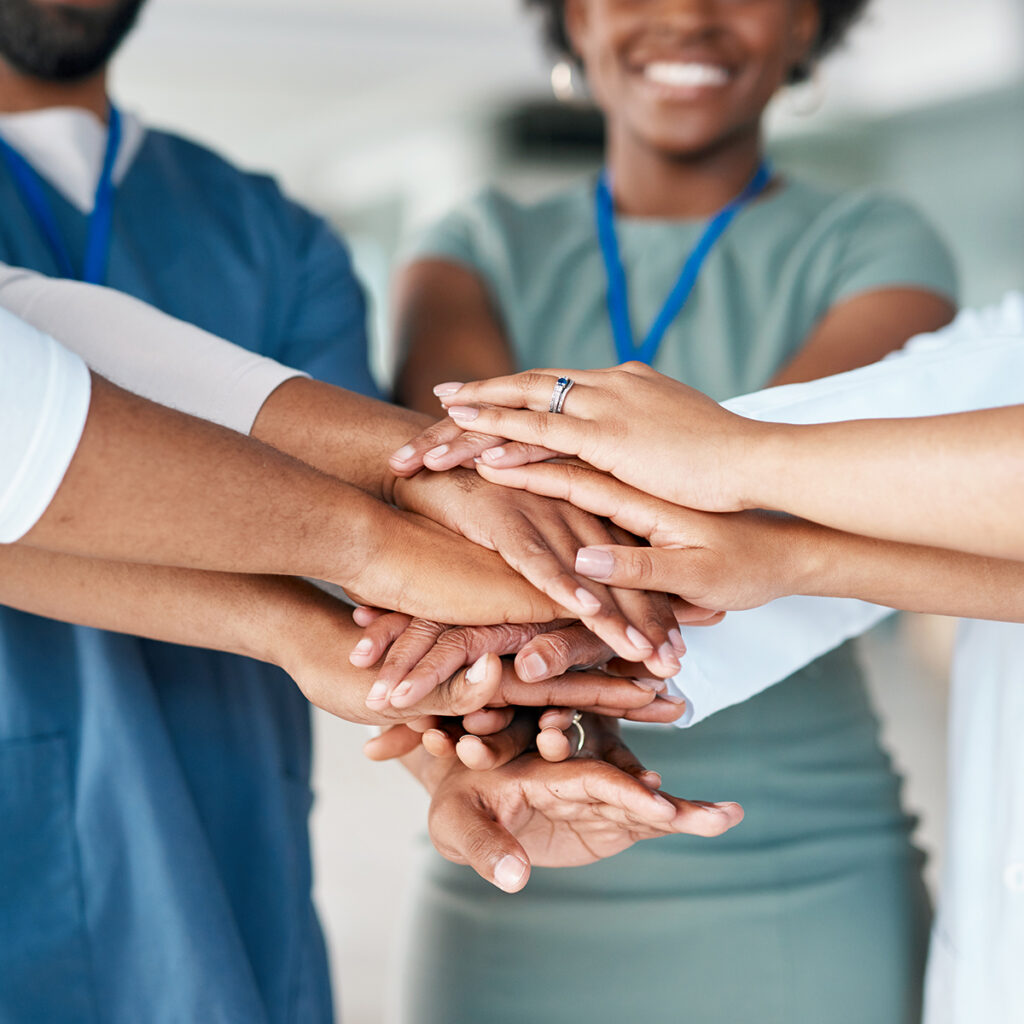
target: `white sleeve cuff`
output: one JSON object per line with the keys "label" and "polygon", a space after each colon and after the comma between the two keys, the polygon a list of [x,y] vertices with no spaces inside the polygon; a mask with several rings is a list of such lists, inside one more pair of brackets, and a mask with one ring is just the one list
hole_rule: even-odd
{"label": "white sleeve cuff", "polygon": [[82,359],[0,309],[0,438],[0,543],[13,543],[26,534],[44,513],[58,489],[78,447],[87,417],[91,392],[90,374]]}

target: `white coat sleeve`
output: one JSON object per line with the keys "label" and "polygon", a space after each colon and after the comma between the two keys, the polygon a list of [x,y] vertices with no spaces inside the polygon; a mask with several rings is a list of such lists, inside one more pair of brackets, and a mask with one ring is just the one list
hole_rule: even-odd
{"label": "white coat sleeve", "polygon": [[[811,423],[874,418],[901,418],[945,414],[1024,403],[1024,294],[1009,295],[1000,306],[963,313],[945,330],[911,339],[902,350],[871,366],[820,380],[770,389],[724,403],[728,409],[750,418],[776,422]],[[884,618],[892,610],[854,600],[789,596],[758,609],[729,614],[720,626],[686,631],[687,654],[672,687],[688,701],[687,713],[678,724],[685,727],[761,692]]]}
{"label": "white coat sleeve", "polygon": [[283,381],[305,375],[169,316],[140,301],[112,289],[44,276],[0,264],[0,306],[50,335],[83,358],[91,368],[120,387],[156,402],[248,434],[264,401]]}
{"label": "white coat sleeve", "polygon": [[91,392],[90,375],[84,361],[47,336],[0,309],[0,543],[14,543],[38,521],[56,493],[76,451],[87,417]]}

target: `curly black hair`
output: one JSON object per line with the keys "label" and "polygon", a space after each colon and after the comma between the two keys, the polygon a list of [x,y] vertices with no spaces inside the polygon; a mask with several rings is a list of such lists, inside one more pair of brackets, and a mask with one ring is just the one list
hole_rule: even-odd
{"label": "curly black hair", "polygon": [[[817,0],[820,16],[820,25],[817,38],[806,61],[792,70],[790,82],[800,82],[809,77],[815,62],[826,55],[839,45],[852,24],[861,16],[870,0]],[[549,49],[560,57],[578,63],[578,58],[574,51],[566,29],[565,18],[565,0],[522,0],[528,10],[536,10],[542,19],[544,39]]]}

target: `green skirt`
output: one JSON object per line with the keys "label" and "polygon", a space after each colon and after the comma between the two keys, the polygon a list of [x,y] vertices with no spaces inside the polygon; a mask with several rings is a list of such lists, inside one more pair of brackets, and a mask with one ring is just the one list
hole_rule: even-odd
{"label": "green skirt", "polygon": [[628,742],[648,767],[662,772],[665,790],[682,797],[741,801],[747,813],[742,825],[716,840],[681,836],[643,842],[616,857],[579,869],[534,869],[526,890],[513,896],[501,893],[470,871],[425,850],[403,962],[401,1024],[764,1024],[917,1024],[931,910],[921,876],[923,856],[909,841],[914,822],[900,808],[899,780],[879,744],[878,726],[850,646],[836,650],[783,683],[693,728],[629,728]]}

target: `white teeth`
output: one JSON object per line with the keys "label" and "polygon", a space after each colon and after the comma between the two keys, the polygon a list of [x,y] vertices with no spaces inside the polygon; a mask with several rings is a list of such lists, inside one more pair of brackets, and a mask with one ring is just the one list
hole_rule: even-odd
{"label": "white teeth", "polygon": [[644,75],[647,80],[662,85],[680,87],[722,86],[728,81],[729,75],[725,69],[715,65],[685,62],[654,62],[644,66]]}

